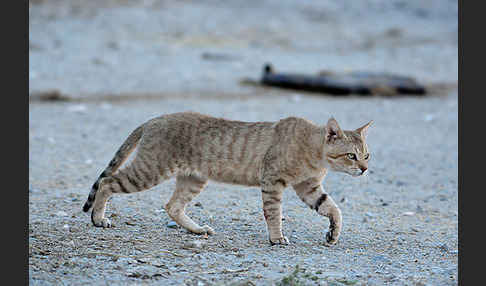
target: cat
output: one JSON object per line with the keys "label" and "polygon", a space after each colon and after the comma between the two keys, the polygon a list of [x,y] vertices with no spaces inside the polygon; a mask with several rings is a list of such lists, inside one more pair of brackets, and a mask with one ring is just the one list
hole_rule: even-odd
{"label": "cat", "polygon": [[[282,234],[282,209],[281,205],[283,190],[291,185],[299,198],[308,206],[319,214],[328,217],[330,222],[325,244],[330,245],[337,243],[342,227],[342,218],[340,209],[333,200],[323,189],[321,183],[329,169],[335,171],[347,173],[353,176],[359,176],[365,173],[368,167],[369,154],[367,145],[365,141],[367,130],[372,121],[353,131],[342,130],[332,116],[325,125],[319,126],[306,119],[295,117],[290,117],[274,122],[242,122],[213,117],[193,112],[181,112],[161,116],[147,121],[132,132],[121,146],[107,167],[93,185],[83,209],[86,213],[93,207],[91,218],[93,224],[98,227],[111,227],[111,221],[104,216],[107,200],[114,193],[132,193],[146,190],[174,176],[176,177],[176,186],[173,195],[165,206],[167,213],[177,224],[193,233],[210,235],[216,233],[208,225],[200,226],[185,214],[185,207],[194,197],[200,193],[210,180],[226,183],[250,186],[260,186],[262,194],[263,211],[271,244],[289,244],[288,238]],[[124,164],[126,159],[136,148],[133,159]]]}

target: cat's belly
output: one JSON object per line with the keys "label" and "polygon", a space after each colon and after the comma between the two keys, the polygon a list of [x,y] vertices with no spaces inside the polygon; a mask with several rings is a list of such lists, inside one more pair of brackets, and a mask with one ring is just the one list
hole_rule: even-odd
{"label": "cat's belly", "polygon": [[258,174],[257,169],[248,170],[244,170],[232,168],[220,168],[222,169],[209,168],[205,175],[211,180],[224,183],[240,185],[251,186],[260,186],[259,180],[260,181]]}

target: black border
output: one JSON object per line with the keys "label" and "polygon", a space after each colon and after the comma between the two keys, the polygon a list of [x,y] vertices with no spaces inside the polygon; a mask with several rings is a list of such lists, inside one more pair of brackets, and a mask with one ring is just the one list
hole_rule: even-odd
{"label": "black border", "polygon": [[19,285],[29,285],[29,244],[28,240],[29,234],[29,194],[28,190],[29,174],[28,164],[29,160],[28,142],[29,114],[28,96],[29,74],[28,26],[29,20],[29,1],[3,1],[1,7],[2,15],[0,24],[2,37],[3,72],[2,83],[3,112],[1,112],[2,132],[2,183],[1,190],[3,195],[1,213],[3,243],[4,255],[3,253],[4,263],[3,273],[8,275],[8,284]]}
{"label": "black border", "polygon": [[486,45],[483,39],[484,8],[480,7],[481,1],[458,1],[459,16],[458,23],[459,28],[458,49],[459,79],[458,106],[458,211],[459,216],[458,229],[459,248],[458,265],[458,279],[459,285],[481,285],[485,283],[482,275],[484,271],[483,263],[484,257],[484,236],[482,232],[484,224],[484,201],[480,198],[483,194],[485,188],[483,180],[479,181],[484,175],[484,156],[482,155],[485,145],[482,133],[485,133],[484,123],[485,105],[480,102],[484,94],[481,84],[485,83],[483,62]]}

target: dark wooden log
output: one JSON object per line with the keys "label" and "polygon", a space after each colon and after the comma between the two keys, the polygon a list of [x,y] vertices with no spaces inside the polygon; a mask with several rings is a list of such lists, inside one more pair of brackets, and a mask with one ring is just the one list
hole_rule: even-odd
{"label": "dark wooden log", "polygon": [[386,95],[399,94],[403,94],[426,95],[426,90],[425,86],[418,84],[414,78],[385,73],[369,72],[358,71],[338,74],[329,72],[322,72],[316,75],[311,75],[288,73],[275,73],[271,65],[265,64],[260,84],[292,89],[326,93],[334,95],[347,95],[351,94],[364,95],[382,94]]}

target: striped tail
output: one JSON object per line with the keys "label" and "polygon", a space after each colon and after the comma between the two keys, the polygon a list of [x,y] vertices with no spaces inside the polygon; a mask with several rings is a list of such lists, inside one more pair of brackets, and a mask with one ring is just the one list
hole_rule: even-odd
{"label": "striped tail", "polygon": [[83,207],[83,212],[88,212],[91,208],[95,199],[96,194],[98,190],[101,179],[105,177],[111,176],[125,161],[136,147],[141,137],[143,132],[143,128],[144,124],[135,129],[128,137],[120,147],[111,161],[104,171],[101,174],[93,185],[89,194],[88,198]]}

